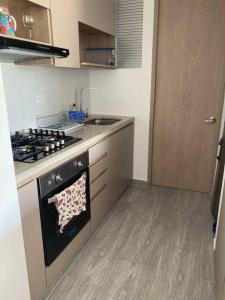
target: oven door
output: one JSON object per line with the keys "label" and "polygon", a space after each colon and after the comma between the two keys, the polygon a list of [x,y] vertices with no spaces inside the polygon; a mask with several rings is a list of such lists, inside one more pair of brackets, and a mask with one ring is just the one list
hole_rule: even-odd
{"label": "oven door", "polygon": [[[56,189],[50,193],[44,196],[43,198],[39,197],[39,202],[41,218],[43,239],[44,246],[45,262],[46,266],[49,266],[56,258],[65,248],[88,222],[90,219],[90,202],[89,179],[89,173],[87,168],[81,172]],[[69,187],[74,183],[81,177],[84,172],[86,173],[86,211],[81,212],[79,216],[74,216],[70,221],[64,228],[62,233],[60,232],[58,222],[59,217],[58,212],[54,203],[48,203],[49,198],[52,198],[56,194],[60,193],[65,189]]]}

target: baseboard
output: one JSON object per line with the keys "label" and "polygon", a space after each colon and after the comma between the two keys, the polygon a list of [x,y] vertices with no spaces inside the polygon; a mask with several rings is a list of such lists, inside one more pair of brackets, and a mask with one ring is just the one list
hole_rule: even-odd
{"label": "baseboard", "polygon": [[132,187],[133,186],[142,187],[147,187],[149,185],[148,181],[140,180],[133,179],[131,182]]}

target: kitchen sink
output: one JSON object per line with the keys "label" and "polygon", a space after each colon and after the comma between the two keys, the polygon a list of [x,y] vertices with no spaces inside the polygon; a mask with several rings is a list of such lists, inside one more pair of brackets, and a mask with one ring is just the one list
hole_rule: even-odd
{"label": "kitchen sink", "polygon": [[113,119],[97,118],[99,119],[95,118],[97,119],[92,119],[86,122],[85,123],[85,124],[96,125],[111,125],[115,123],[120,121],[120,119]]}

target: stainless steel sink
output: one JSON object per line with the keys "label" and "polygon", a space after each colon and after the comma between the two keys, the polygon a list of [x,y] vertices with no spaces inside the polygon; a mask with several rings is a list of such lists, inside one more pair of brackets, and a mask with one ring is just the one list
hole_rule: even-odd
{"label": "stainless steel sink", "polygon": [[92,119],[86,122],[85,123],[85,124],[96,125],[111,125],[115,123],[120,121],[120,119],[110,119],[100,118],[102,119],[98,118],[100,119],[95,118],[97,119]]}

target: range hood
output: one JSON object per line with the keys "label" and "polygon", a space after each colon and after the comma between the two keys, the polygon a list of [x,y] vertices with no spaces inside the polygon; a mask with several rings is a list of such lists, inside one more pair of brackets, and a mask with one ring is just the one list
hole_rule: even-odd
{"label": "range hood", "polygon": [[0,62],[14,62],[18,63],[20,62],[39,59],[52,58],[65,58],[69,56],[69,50],[52,46],[51,45],[41,44],[30,41],[14,38],[0,36]]}

